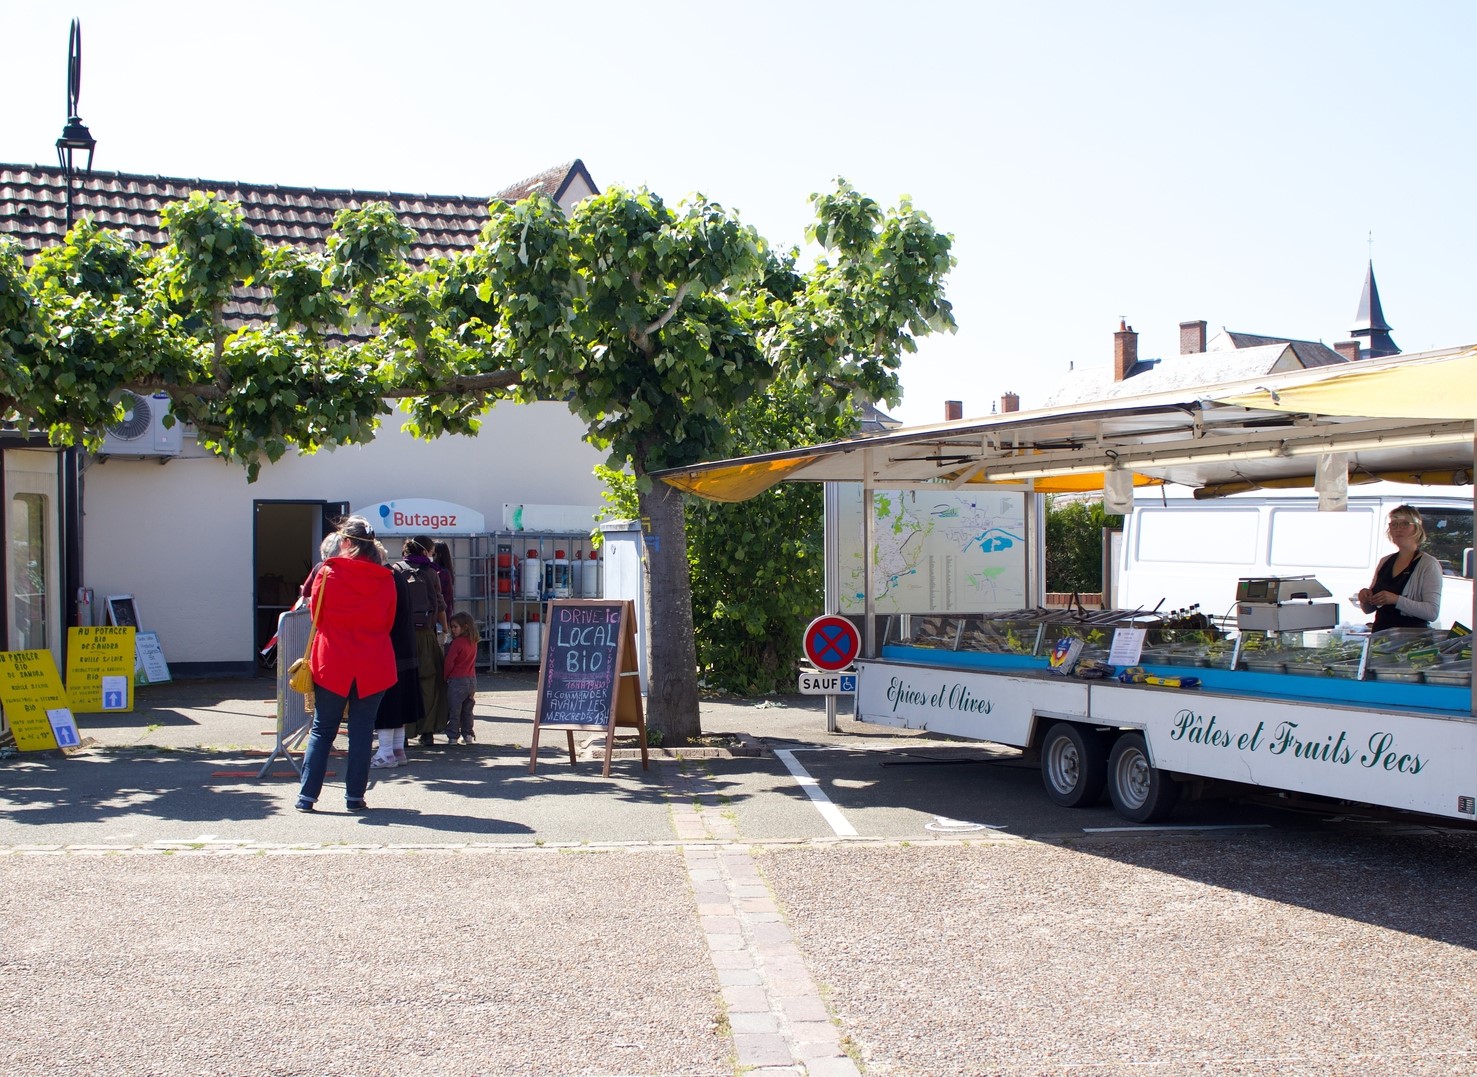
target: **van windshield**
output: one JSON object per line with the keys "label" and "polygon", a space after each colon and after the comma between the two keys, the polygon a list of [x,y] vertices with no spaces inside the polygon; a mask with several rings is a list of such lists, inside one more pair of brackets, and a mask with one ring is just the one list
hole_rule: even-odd
{"label": "van windshield", "polygon": [[1460,509],[1440,508],[1416,504],[1421,512],[1427,539],[1426,548],[1441,564],[1446,575],[1461,575],[1465,551],[1473,546],[1473,512],[1471,508]]}

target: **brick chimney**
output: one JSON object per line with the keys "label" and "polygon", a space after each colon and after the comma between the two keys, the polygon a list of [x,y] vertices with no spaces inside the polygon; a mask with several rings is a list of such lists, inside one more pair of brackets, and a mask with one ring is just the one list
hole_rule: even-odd
{"label": "brick chimney", "polygon": [[953,421],[962,419],[963,415],[962,408],[962,401],[954,400],[946,400],[944,403],[944,421]]}
{"label": "brick chimney", "polygon": [[1360,357],[1361,342],[1356,339],[1337,342],[1334,346],[1334,350],[1349,361],[1358,361]]}
{"label": "brick chimney", "polygon": [[1018,395],[1010,391],[1008,391],[1001,396],[1000,409],[1000,413],[1006,413],[1019,411],[1020,399]]}
{"label": "brick chimney", "polygon": [[1114,333],[1114,381],[1124,381],[1137,362],[1137,333],[1121,318],[1119,330]]}
{"label": "brick chimney", "polygon": [[1207,330],[1207,324],[1205,320],[1180,322],[1180,355],[1202,354],[1206,350]]}

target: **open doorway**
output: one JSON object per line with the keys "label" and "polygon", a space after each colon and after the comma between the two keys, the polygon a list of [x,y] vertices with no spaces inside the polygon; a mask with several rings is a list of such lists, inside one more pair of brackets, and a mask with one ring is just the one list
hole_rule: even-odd
{"label": "open doorway", "polygon": [[343,502],[303,501],[259,501],[254,504],[254,540],[255,620],[253,637],[258,653],[276,633],[278,617],[295,603],[299,589],[318,557],[319,545],[336,520],[347,513],[349,507]]}

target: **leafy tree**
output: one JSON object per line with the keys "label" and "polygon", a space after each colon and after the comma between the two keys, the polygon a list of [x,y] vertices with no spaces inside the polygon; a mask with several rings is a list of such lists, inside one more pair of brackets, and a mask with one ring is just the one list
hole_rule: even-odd
{"label": "leafy tree", "polygon": [[1064,500],[1056,496],[1048,496],[1046,504],[1047,591],[1095,593],[1102,591],[1103,529],[1122,527],[1122,516],[1105,514],[1102,501]]}
{"label": "leafy tree", "polygon": [[[649,191],[610,190],[566,215],[547,197],[496,205],[475,249],[413,270],[405,256],[413,236],[383,203],[340,212],[325,255],[292,249],[264,250],[233,205],[199,193],[162,215],[170,239],[158,253],[141,252],[85,222],[27,271],[13,246],[0,252],[0,412],[48,432],[54,443],[100,445],[102,430],[120,416],[119,389],[171,392],[175,416],[196,426],[203,445],[247,465],[249,478],[286,452],[367,441],[397,399],[413,435],[475,434],[486,407],[496,399],[565,398],[615,464],[632,468],[641,516],[649,522],[651,724],[675,742],[698,734],[696,659],[682,496],[651,473],[730,453],[737,444],[729,417],[754,395],[778,380],[824,424],[838,419],[851,396],[895,401],[898,366],[918,335],[954,327],[942,280],[953,263],[951,241],[906,202],[891,212],[842,183],[833,194],[813,196],[818,218],[809,234],[824,254],[803,274],[717,204],[700,196],[673,209]],[[277,316],[267,327],[234,330],[227,315],[228,297],[243,284],[270,289]]]}

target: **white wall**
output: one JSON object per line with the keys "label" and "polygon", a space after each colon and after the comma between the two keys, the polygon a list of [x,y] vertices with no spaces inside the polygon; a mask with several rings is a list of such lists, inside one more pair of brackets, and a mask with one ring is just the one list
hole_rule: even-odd
{"label": "white wall", "polygon": [[402,415],[388,417],[374,443],[306,456],[289,455],[274,465],[264,465],[257,483],[247,484],[245,468],[200,453],[188,436],[185,456],[168,460],[115,458],[88,460],[83,473],[83,585],[94,588],[99,605],[107,594],[135,594],[143,629],[156,631],[169,663],[246,663],[254,658],[253,502],[259,500],[343,501],[358,506],[393,498],[429,498],[459,503],[483,512],[490,528],[500,528],[504,502],[601,505],[601,486],[592,473],[604,456],[583,441],[584,427],[562,403],[502,404],[490,411],[477,438],[447,436],[427,444],[401,432]]}

